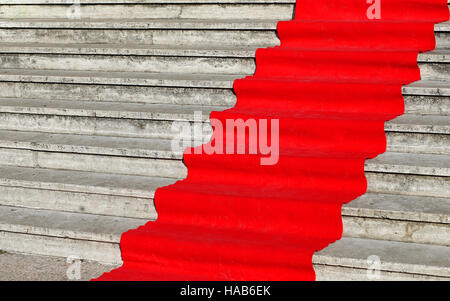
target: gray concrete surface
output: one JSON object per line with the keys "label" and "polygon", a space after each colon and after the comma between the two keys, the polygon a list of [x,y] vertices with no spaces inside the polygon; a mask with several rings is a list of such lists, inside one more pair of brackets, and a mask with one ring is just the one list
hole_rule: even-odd
{"label": "gray concrete surface", "polygon": [[[45,256],[8,253],[0,252],[0,281],[88,281],[101,275],[119,266],[120,265],[106,265],[95,262],[83,261],[80,262],[80,274],[77,273],[77,262],[73,260],[65,258]],[[77,279],[79,274],[80,279]]]}

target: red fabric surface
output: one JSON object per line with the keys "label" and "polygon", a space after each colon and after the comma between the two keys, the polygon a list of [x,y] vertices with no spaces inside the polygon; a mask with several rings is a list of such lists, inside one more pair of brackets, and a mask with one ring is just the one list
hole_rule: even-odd
{"label": "red fabric surface", "polygon": [[[401,86],[420,79],[420,71],[417,64],[417,53],[435,48],[434,23],[448,20],[447,0],[381,0],[381,20],[368,20],[366,12],[370,5],[364,0],[297,0],[295,20],[279,22],[278,31],[282,46],[257,50],[256,54],[257,70],[255,75],[235,81],[234,90],[237,96],[237,106],[223,112],[212,112],[211,117],[219,120],[234,119],[279,119],[279,134],[280,156],[277,165],[260,165],[261,153],[254,155],[220,154],[210,155],[185,153],[184,161],[189,170],[187,179],[157,190],[154,201],[159,215],[158,220],[123,234],[121,242],[123,266],[102,276],[97,280],[315,280],[315,275],[311,260],[314,253],[342,237],[341,206],[365,193],[367,184],[364,173],[364,161],[384,152],[386,148],[384,122],[404,113],[404,104]],[[229,134],[216,128],[211,144]]]}

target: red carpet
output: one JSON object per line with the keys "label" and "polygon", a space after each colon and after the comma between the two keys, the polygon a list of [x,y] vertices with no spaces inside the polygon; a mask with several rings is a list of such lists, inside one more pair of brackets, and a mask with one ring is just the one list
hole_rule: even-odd
{"label": "red carpet", "polygon": [[[157,190],[155,201],[159,217],[157,221],[123,234],[121,243],[123,266],[102,276],[98,280],[315,280],[312,259],[314,253],[342,237],[341,206],[366,192],[364,161],[386,151],[384,122],[402,114],[404,110],[401,86],[420,79],[417,54],[435,48],[434,23],[448,20],[447,0],[381,0],[381,19],[369,20],[366,13],[370,5],[364,0],[297,0],[295,20],[278,23],[281,46],[258,50],[256,54],[257,70],[255,75],[235,82],[234,87],[237,97],[236,107],[222,112],[213,112],[211,117],[220,120],[233,119],[256,120],[279,119],[279,161],[274,165],[261,165],[261,158],[268,157],[264,149],[258,149],[258,154],[185,154],[184,160],[188,168],[188,179]],[[233,132],[216,127],[210,147]]]}

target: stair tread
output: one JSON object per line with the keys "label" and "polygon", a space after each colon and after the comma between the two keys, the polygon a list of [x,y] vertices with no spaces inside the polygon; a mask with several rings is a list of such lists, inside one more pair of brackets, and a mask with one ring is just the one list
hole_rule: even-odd
{"label": "stair tread", "polygon": [[450,176],[450,158],[448,155],[434,154],[409,153],[393,152],[386,152],[373,159],[366,161],[365,168],[366,171],[397,173],[420,174],[438,176]]}
{"label": "stair tread", "polygon": [[231,88],[235,79],[245,77],[245,75],[198,74],[172,73],[129,72],[74,71],[72,70],[46,70],[16,69],[1,69],[0,80],[15,81],[52,82],[72,83],[101,84],[141,85],[167,86],[188,87],[223,88]]}
{"label": "stair tread", "polygon": [[182,153],[172,149],[171,145],[172,141],[168,139],[146,138],[117,137],[107,136],[96,136],[69,134],[59,134],[35,132],[0,130],[0,147],[9,148],[30,149],[40,151],[83,153],[121,156],[159,158],[170,159],[181,159]]}
{"label": "stair tread", "polygon": [[446,32],[450,31],[450,21],[446,21],[446,22],[437,23],[435,26],[435,30],[440,32],[442,31]]}
{"label": "stair tread", "polygon": [[210,19],[154,19],[150,18],[142,19],[129,19],[125,18],[115,19],[79,19],[57,18],[31,18],[9,19],[0,19],[0,28],[56,28],[60,29],[64,28],[69,29],[201,29],[225,29],[234,30],[276,30],[278,20],[269,19],[267,20],[261,19],[230,19],[226,20]]}
{"label": "stair tread", "polygon": [[450,116],[440,115],[426,115],[404,114],[392,120],[387,122],[385,127],[386,131],[414,132],[421,133],[421,132],[428,133],[435,133],[450,134]]}
{"label": "stair tread", "polygon": [[400,242],[345,237],[314,255],[313,260],[314,264],[366,269],[370,266],[367,261],[368,257],[374,255],[380,257],[381,271],[386,271],[445,277],[450,277],[450,247],[442,246]]}
{"label": "stair tread", "polygon": [[196,56],[219,57],[254,57],[257,47],[228,47],[220,45],[199,45],[195,46],[183,45],[158,45],[136,44],[93,44],[75,43],[71,44],[45,43],[0,43],[0,53],[34,53],[57,54],[90,54],[113,55],[144,55],[167,56]]}
{"label": "stair tread", "polygon": [[421,53],[419,53],[418,58],[418,62],[430,62],[449,63],[450,61],[450,49],[435,49],[435,50],[427,52]]}
{"label": "stair tread", "polygon": [[5,186],[20,187],[49,190],[90,193],[143,198],[153,198],[156,188],[173,184],[175,180],[171,178],[139,176],[116,174],[110,174],[68,170],[61,170],[38,168],[3,166],[0,165],[0,185]]}
{"label": "stair tread", "polygon": [[179,120],[194,121],[194,112],[204,112],[201,116],[203,121],[209,120],[209,112],[214,111],[221,111],[227,109],[227,107],[221,106],[182,105],[176,104],[127,103],[78,101],[56,100],[24,99],[17,98],[0,98],[0,112],[6,113],[42,114],[98,117],[121,118],[149,119],[160,120]]}
{"label": "stair tread", "polygon": [[89,214],[25,208],[6,206],[0,206],[0,231],[25,233],[35,235],[41,235],[86,240],[119,243],[122,234],[130,229],[136,228],[146,223],[146,219],[141,219]]}
{"label": "stair tread", "polygon": [[362,217],[412,221],[450,224],[450,199],[424,196],[414,196],[393,194],[371,193],[367,193],[360,197],[343,206],[342,212],[344,216]]}

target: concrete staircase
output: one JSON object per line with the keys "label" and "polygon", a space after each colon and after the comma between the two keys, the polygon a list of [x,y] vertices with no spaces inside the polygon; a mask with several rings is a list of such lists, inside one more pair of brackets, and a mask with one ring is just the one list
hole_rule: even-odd
{"label": "concrete staircase", "polygon": [[[275,32],[277,20],[291,20],[295,0],[81,0],[81,19],[72,19],[78,13],[70,0],[15,0],[0,0],[0,249],[8,252],[46,255],[62,257],[73,256],[109,264],[121,264],[119,241],[122,233],[157,217],[152,198],[156,188],[170,184],[187,176],[181,153],[171,149],[175,126],[195,122],[195,112],[202,111],[206,142],[211,132],[207,119],[210,111],[232,107],[235,101],[232,86],[234,79],[252,74],[255,69],[254,54],[256,48],[278,45],[279,41]],[[343,208],[344,239],[315,255],[314,262],[319,280],[366,280],[373,264],[367,260],[372,254],[379,257],[380,279],[450,279],[450,23],[436,25],[437,50],[418,56],[423,80],[405,87],[406,114],[386,124],[389,151],[366,164],[369,193]]]}

